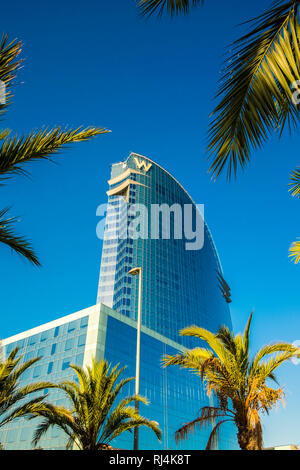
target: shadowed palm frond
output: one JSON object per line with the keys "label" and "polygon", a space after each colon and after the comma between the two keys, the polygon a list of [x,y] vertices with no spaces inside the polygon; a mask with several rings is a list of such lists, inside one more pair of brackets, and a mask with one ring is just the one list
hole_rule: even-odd
{"label": "shadowed palm frond", "polygon": [[210,434],[205,450],[210,450],[216,448],[219,440],[220,433],[220,429],[221,425],[227,422],[234,421],[231,419],[226,419],[218,422],[213,428]]}
{"label": "shadowed palm frond", "polygon": [[297,197],[295,196],[300,197],[300,167],[297,167],[296,170],[293,171],[290,176],[291,183],[289,183],[289,187],[290,186],[289,190],[292,194],[292,196]]}
{"label": "shadowed palm frond", "polygon": [[31,263],[37,266],[40,266],[40,263],[34,251],[30,242],[25,239],[21,236],[15,233],[14,228],[15,223],[19,221],[16,217],[6,218],[9,210],[7,207],[6,209],[0,210],[0,242],[8,246],[15,252],[24,257]]}
{"label": "shadowed palm frond", "polygon": [[146,15],[150,16],[154,13],[157,13],[159,17],[165,11],[172,16],[176,15],[185,14],[189,14],[191,6],[195,7],[199,5],[204,3],[204,0],[137,0],[142,15]]}
{"label": "shadowed palm frond", "polygon": [[221,101],[213,112],[213,119],[209,129],[209,140],[208,151],[212,162],[210,168],[211,173],[216,177],[227,167],[227,178],[237,173],[238,167],[244,169],[250,159],[251,150],[260,148],[272,131],[277,130],[281,132],[287,122],[289,128],[298,124],[298,112],[293,100],[293,92],[290,86],[300,78],[300,46],[299,1],[277,1],[267,12],[250,22],[253,26],[252,31],[244,36],[233,44],[233,54],[228,60],[221,82],[218,95]]}
{"label": "shadowed palm frond", "polygon": [[233,334],[229,329],[227,326],[222,326],[218,331],[217,335],[218,339],[220,339],[226,348],[231,354],[235,355],[236,353],[236,345],[235,338]]}
{"label": "shadowed palm frond", "polygon": [[[217,419],[227,417],[226,421],[233,421],[233,413],[222,409],[218,407],[205,406],[201,409],[200,416],[194,420],[188,423],[184,424],[181,428],[176,431],[175,435],[175,439],[176,443],[187,438],[191,433],[195,432],[196,428],[202,429],[203,427],[206,428],[210,424],[215,425],[215,420]],[[209,440],[207,445],[212,445],[212,440],[216,444],[218,437],[217,428],[214,432],[214,438],[210,436]],[[219,424],[221,424],[225,421],[223,421]]]}
{"label": "shadowed palm frond", "polygon": [[9,135],[11,131],[8,129],[4,129],[0,131],[0,140],[4,140]]}
{"label": "shadowed palm frond", "polygon": [[293,242],[289,250],[289,257],[296,263],[294,264],[298,264],[300,260],[300,240],[298,241]]}
{"label": "shadowed palm frond", "polygon": [[73,428],[74,422],[72,414],[69,410],[63,407],[50,404],[51,403],[44,403],[35,413],[31,415],[29,419],[32,419],[37,417],[43,418],[37,426],[33,435],[32,442],[33,446],[36,447],[42,436],[47,432],[49,428],[57,426],[61,429],[67,434],[72,445],[74,442],[74,433]]}

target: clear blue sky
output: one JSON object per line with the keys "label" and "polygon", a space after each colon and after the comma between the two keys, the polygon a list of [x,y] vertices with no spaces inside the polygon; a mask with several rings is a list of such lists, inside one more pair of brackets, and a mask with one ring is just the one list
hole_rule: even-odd
{"label": "clear blue sky", "polygon": [[[244,29],[236,25],[257,14],[270,4],[267,0],[253,0],[251,4],[235,0],[207,0],[205,6],[193,11],[190,17],[146,21],[138,17],[134,0],[87,0],[83,2],[64,0],[47,2],[14,0],[1,5],[1,30],[23,41],[25,64],[18,78],[14,103],[7,115],[5,125],[20,133],[47,125],[95,125],[109,128],[113,132],[86,143],[76,144],[55,159],[58,165],[41,162],[30,165],[31,179],[16,177],[1,189],[1,206],[13,205],[12,212],[20,216],[19,231],[32,240],[43,265],[41,269],[34,268],[2,246],[0,270],[1,282],[1,337],[5,337],[73,312],[95,303],[102,243],[96,237],[96,207],[105,201],[110,164],[123,159],[132,151],[146,155],[163,166],[179,179],[197,203],[205,203],[206,216],[220,255],[226,279],[231,284],[233,300],[231,310],[235,331],[241,331],[251,310],[255,309],[252,339],[253,350],[268,342],[279,340],[292,341],[300,339],[300,266],[292,265],[287,256],[289,244],[300,235],[300,202],[291,198],[287,191],[289,172],[300,164],[297,134],[284,136],[280,141],[274,136],[262,151],[255,152],[250,167],[229,185],[223,177],[215,183],[211,183],[205,153],[208,116],[212,109],[225,46],[240,35]],[[279,378],[286,391],[286,404],[264,420],[265,445],[300,443],[299,427],[300,419],[300,367],[289,363],[282,368]]]}

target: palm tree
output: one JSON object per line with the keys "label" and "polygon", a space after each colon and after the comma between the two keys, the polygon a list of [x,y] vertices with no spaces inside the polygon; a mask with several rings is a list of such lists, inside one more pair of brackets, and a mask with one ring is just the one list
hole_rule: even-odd
{"label": "palm tree", "polygon": [[[211,160],[210,172],[216,179],[227,167],[227,178],[237,174],[238,168],[244,169],[250,160],[252,150],[262,147],[270,135],[277,132],[280,136],[286,126],[290,130],[298,126],[298,100],[294,100],[294,92],[299,95],[300,83],[300,33],[299,12],[300,0],[278,0],[273,2],[271,8],[261,15],[249,21],[251,28],[249,32],[234,42],[229,48],[233,53],[228,54],[220,80],[220,84],[217,97],[221,100],[212,113],[213,118],[209,128],[208,154]],[[137,3],[143,14],[150,15],[157,11],[160,16],[165,9],[170,15],[190,13],[190,6],[200,5],[203,1],[191,0],[141,0]],[[300,196],[300,190],[296,195],[293,187],[300,188],[300,172],[298,168],[290,174],[292,195]],[[289,255],[297,264],[300,260],[300,242],[294,242],[290,248]]]}
{"label": "palm tree", "polygon": [[271,345],[267,345],[260,349],[253,359],[250,358],[249,339],[252,316],[251,313],[243,334],[233,335],[225,325],[215,334],[203,328],[192,326],[182,330],[180,335],[196,337],[207,343],[208,348],[200,347],[182,352],[172,356],[165,356],[163,360],[165,366],[176,365],[191,370],[199,375],[201,379],[206,385],[208,395],[214,394],[217,402],[216,406],[206,406],[201,409],[197,418],[185,424],[175,434],[176,440],[185,439],[191,431],[212,424],[213,428],[208,441],[206,449],[208,450],[215,446],[218,440],[220,428],[225,422],[233,422],[237,429],[237,437],[241,450],[258,450],[262,449],[263,438],[262,434],[261,415],[268,412],[285,396],[282,388],[273,388],[267,383],[271,380],[277,383],[274,371],[282,364],[294,356],[299,355],[299,349],[288,343],[278,343]]}
{"label": "palm tree", "polygon": [[132,402],[148,403],[146,399],[138,395],[127,396],[116,403],[117,398],[124,386],[134,379],[128,378],[117,381],[125,368],[120,369],[118,365],[112,368],[105,359],[99,362],[94,359],[91,366],[86,368],[74,365],[70,366],[77,374],[79,384],[71,381],[65,381],[58,384],[58,388],[64,391],[71,404],[71,409],[47,405],[44,410],[39,410],[37,414],[44,418],[36,430],[33,439],[33,445],[37,445],[41,437],[47,432],[50,427],[56,426],[62,429],[68,436],[67,449],[73,446],[81,450],[103,450],[111,448],[109,443],[123,432],[130,431],[136,427],[145,426],[153,430],[159,440],[162,435],[157,423],[140,416],[135,407],[129,406]]}
{"label": "palm tree", "polygon": [[29,418],[34,416],[36,412],[44,408],[46,395],[40,395],[36,396],[37,393],[47,388],[51,388],[57,385],[47,382],[38,382],[22,386],[20,384],[23,374],[41,358],[34,358],[22,363],[23,354],[17,358],[18,348],[14,348],[6,359],[0,359],[0,428],[8,424],[14,420],[21,417]]}
{"label": "palm tree", "polygon": [[[84,141],[103,133],[110,132],[102,128],[89,127],[85,129],[81,128],[73,129],[62,129],[60,126],[52,129],[44,129],[37,131],[30,132],[27,136],[10,136],[10,130],[0,130],[0,183],[3,184],[5,180],[14,175],[24,175],[28,174],[23,165],[28,162],[40,159],[49,159],[63,147],[70,143]],[[8,36],[4,34],[0,42],[0,118],[10,105],[11,97],[11,91],[12,83],[22,62],[18,57],[22,50],[22,45],[20,41],[16,41],[8,42]],[[39,261],[30,243],[21,236],[17,235],[13,228],[16,218],[8,216],[8,208],[5,208],[0,211],[0,242],[3,243],[35,265],[40,265]]]}

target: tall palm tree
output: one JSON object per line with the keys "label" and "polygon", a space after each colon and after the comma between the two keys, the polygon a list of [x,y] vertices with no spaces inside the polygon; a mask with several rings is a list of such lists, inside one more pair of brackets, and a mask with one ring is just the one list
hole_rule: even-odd
{"label": "tall palm tree", "polygon": [[[44,129],[37,131],[30,132],[27,136],[11,136],[9,130],[0,130],[0,184],[2,184],[10,177],[14,175],[24,175],[28,174],[23,166],[28,162],[40,159],[49,159],[63,147],[70,143],[84,141],[103,133],[110,132],[102,128],[89,127],[85,129],[81,128],[71,129],[62,129],[60,126],[52,129]],[[9,42],[7,35],[3,35],[0,41],[0,118],[7,109],[11,101],[11,93],[12,83],[22,62],[19,58],[22,49],[22,45],[20,41],[15,41]],[[14,225],[17,219],[14,217],[8,217],[8,208],[5,208],[0,211],[0,243],[3,243],[35,265],[40,265],[39,261],[30,243],[21,236],[17,235],[14,230]]]}
{"label": "tall palm tree", "polygon": [[22,363],[21,362],[23,355],[17,357],[18,348],[14,348],[6,359],[0,359],[0,428],[8,424],[14,420],[21,417],[33,417],[36,412],[44,408],[46,395],[40,395],[36,396],[37,392],[57,386],[49,382],[38,382],[22,386],[20,384],[23,374],[39,360],[39,358],[34,358]]}
{"label": "tall palm tree", "polygon": [[163,360],[165,366],[177,365],[197,373],[206,386],[208,395],[214,393],[217,402],[216,406],[206,406],[201,409],[197,418],[190,422],[185,424],[175,434],[176,440],[185,439],[192,430],[212,424],[213,428],[207,444],[207,451],[217,444],[221,425],[227,422],[233,422],[237,429],[237,437],[241,450],[261,450],[263,442],[261,415],[270,411],[284,395],[283,388],[273,388],[268,384],[269,380],[277,383],[274,371],[282,364],[294,356],[299,355],[299,349],[288,343],[280,343],[264,346],[251,360],[249,347],[250,343],[249,339],[252,313],[249,318],[243,335],[239,334],[234,336],[227,327],[221,327],[217,334],[196,326],[187,327],[181,331],[181,335],[196,337],[207,343],[208,348],[200,347],[179,353],[173,356],[165,356]]}
{"label": "tall palm tree", "polygon": [[[220,101],[213,112],[209,132],[208,152],[211,160],[210,172],[216,179],[226,168],[228,180],[237,173],[238,168],[244,169],[250,160],[252,150],[262,147],[271,134],[276,133],[280,135],[287,126],[290,130],[298,126],[299,101],[294,99],[295,92],[299,97],[300,83],[300,0],[278,0],[273,2],[269,10],[248,22],[252,25],[249,32],[230,45],[228,56],[220,80],[220,84],[217,96]],[[197,6],[204,2],[195,0],[141,0],[137,3],[143,14],[150,15],[156,12],[161,15],[165,9],[171,15],[189,13],[191,5]],[[300,190],[296,195],[294,189],[300,187],[300,172],[298,167],[290,176],[291,194],[299,196]],[[289,255],[297,264],[300,260],[300,242],[293,242]]]}
{"label": "tall palm tree", "polygon": [[71,365],[70,367],[77,373],[78,383],[71,381],[65,381],[58,384],[58,388],[64,391],[71,404],[71,409],[47,405],[36,414],[44,418],[34,433],[33,444],[37,445],[41,437],[47,432],[50,427],[56,426],[62,429],[68,436],[67,448],[71,448],[74,444],[79,450],[102,450],[110,448],[111,441],[126,431],[130,431],[136,427],[145,426],[151,429],[160,440],[161,432],[157,423],[141,416],[130,404],[137,401],[146,404],[148,403],[146,399],[138,395],[127,396],[116,403],[119,395],[124,386],[134,379],[128,378],[117,381],[125,368],[119,368],[119,365],[112,367],[105,360],[99,361],[93,360],[91,367],[84,368],[79,366]]}

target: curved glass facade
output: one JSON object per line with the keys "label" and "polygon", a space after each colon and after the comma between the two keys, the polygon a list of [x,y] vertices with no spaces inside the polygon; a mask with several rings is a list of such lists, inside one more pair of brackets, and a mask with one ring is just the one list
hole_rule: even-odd
{"label": "curved glass facade", "polygon": [[[187,249],[187,237],[179,238],[176,233],[174,205],[182,209],[182,227],[184,223],[184,211],[188,205],[191,209],[194,223],[198,210],[194,202],[177,180],[161,167],[146,157],[132,153],[125,162],[112,165],[111,179],[109,181],[108,204],[99,283],[98,301],[131,318],[136,320],[138,296],[138,276],[132,277],[127,272],[134,267],[142,267],[142,324],[151,329],[190,348],[194,343],[192,338],[181,338],[178,333],[184,327],[194,324],[216,331],[220,325],[225,324],[231,327],[231,322],[229,308],[218,286],[217,272],[221,272],[221,267],[212,238],[206,223],[203,227],[204,243],[202,249]],[[166,234],[161,214],[159,227],[154,240],[152,208],[160,206],[170,207],[170,232]],[[131,234],[132,219],[131,210],[138,204],[146,208],[148,220],[138,234]]]}

